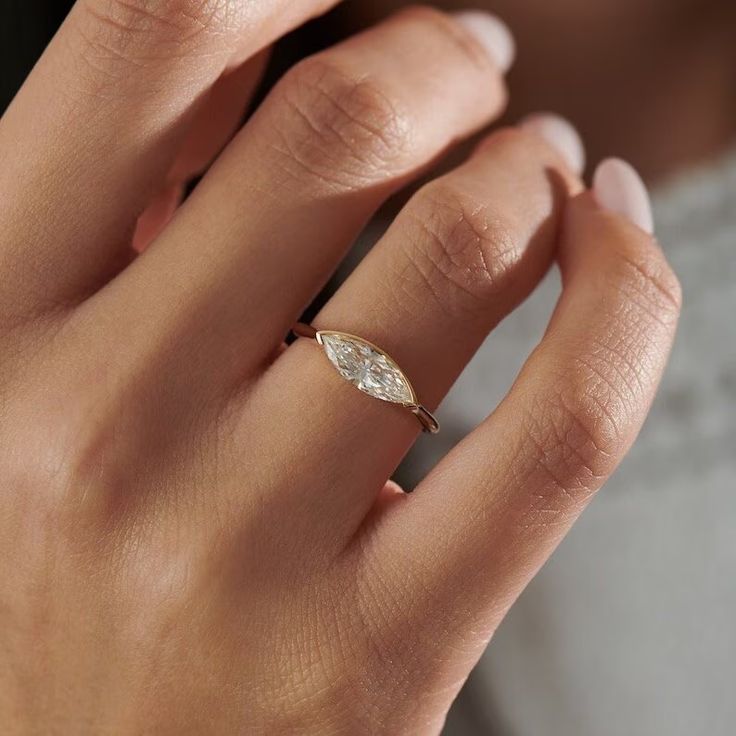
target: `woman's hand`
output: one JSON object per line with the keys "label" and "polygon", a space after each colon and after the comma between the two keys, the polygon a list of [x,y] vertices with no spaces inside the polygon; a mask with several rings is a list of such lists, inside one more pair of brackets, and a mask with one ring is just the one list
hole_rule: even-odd
{"label": "woman's hand", "polygon": [[395,357],[433,410],[488,332],[531,291],[558,254],[565,288],[548,330],[503,403],[408,497],[387,480],[420,430],[411,412],[364,395],[338,377],[317,346],[303,339],[285,350],[282,340],[378,205],[453,143],[487,124],[503,108],[508,41],[493,20],[413,9],[298,65],[280,82],[154,242],[135,260],[131,244],[137,216],[193,162],[188,132],[207,108],[206,92],[228,67],[244,77],[232,110],[244,105],[261,49],[328,1],[80,0],[0,124],[0,479],[0,718],[4,733],[389,734],[438,732],[451,701],[508,608],[627,450],[645,415],[672,340],[678,309],[678,285],[652,238],[581,191],[574,151],[548,118],[491,134],[462,167],[424,186],[409,202],[381,241],[316,318],[315,326],[351,332],[372,340]]}

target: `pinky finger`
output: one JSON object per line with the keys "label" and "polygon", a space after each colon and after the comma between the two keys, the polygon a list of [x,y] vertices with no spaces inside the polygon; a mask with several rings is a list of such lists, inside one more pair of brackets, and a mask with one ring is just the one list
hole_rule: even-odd
{"label": "pinky finger", "polygon": [[[616,177],[608,173],[597,178],[596,195],[606,212],[589,192],[573,199],[568,206],[559,249],[564,290],[543,340],[528,361],[507,397],[485,423],[454,449],[411,496],[387,509],[376,524],[366,527],[366,570],[382,570],[380,589],[402,605],[402,637],[393,647],[409,646],[417,659],[414,677],[424,684],[434,676],[439,693],[460,684],[509,607],[554,549],[595,492],[616,468],[640,429],[660,380],[675,332],[680,302],[679,286],[654,239],[640,227],[631,224],[635,209],[643,225],[643,188],[636,194],[631,171],[614,166]],[[619,212],[630,212],[629,222],[610,211],[613,200]]]}

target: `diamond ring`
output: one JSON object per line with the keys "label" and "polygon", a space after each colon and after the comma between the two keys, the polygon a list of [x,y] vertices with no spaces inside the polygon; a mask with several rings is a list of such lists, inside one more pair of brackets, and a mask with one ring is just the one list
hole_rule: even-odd
{"label": "diamond ring", "polygon": [[317,330],[308,324],[298,323],[292,330],[296,336],[315,340],[324,350],[329,360],[343,378],[368,395],[380,400],[401,405],[414,413],[425,432],[438,433],[440,426],[434,416],[419,402],[410,381],[392,358],[380,348],[366,340],[351,334],[328,330]]}

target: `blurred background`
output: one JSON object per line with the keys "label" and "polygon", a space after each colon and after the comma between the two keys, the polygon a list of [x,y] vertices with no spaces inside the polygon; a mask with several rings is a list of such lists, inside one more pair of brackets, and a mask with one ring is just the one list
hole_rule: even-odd
{"label": "blurred background", "polygon": [[[543,109],[568,116],[585,138],[591,166],[608,154],[626,157],[644,174],[653,192],[657,234],[684,287],[684,310],[674,353],[654,409],[629,457],[510,613],[449,714],[446,736],[493,734],[501,736],[730,736],[736,727],[736,187],[736,2],[721,0],[476,0],[475,6],[497,12],[514,31],[519,55],[509,77],[511,100],[506,121]],[[443,453],[495,407],[542,333],[559,289],[557,274],[552,272],[538,291],[491,335],[442,407],[443,434],[429,442],[420,441],[400,472],[402,484],[410,488]],[[2,0],[0,7],[0,111],[4,109],[72,4],[64,0]],[[263,90],[297,59],[368,24],[403,4],[389,0],[350,0],[328,15],[293,34],[275,48]],[[389,203],[361,239],[337,281],[379,236],[401,199]],[[452,0],[434,5],[460,10]]]}

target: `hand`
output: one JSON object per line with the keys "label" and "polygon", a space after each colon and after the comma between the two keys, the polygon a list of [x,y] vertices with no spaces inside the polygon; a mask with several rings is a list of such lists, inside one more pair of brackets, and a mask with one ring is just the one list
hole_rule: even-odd
{"label": "hand", "polygon": [[[433,410],[491,328],[530,292],[557,255],[565,288],[547,332],[503,403],[408,496],[387,480],[420,430],[409,410],[370,398],[341,379],[315,344],[302,339],[286,349],[282,340],[378,205],[455,142],[487,124],[503,108],[508,42],[493,20],[413,9],[299,64],[283,78],[153,243],[136,259],[130,245],[137,217],[183,171],[192,121],[202,119],[207,90],[228,67],[239,75],[273,39],[329,3],[306,0],[273,2],[80,0],[0,124],[0,202],[0,478],[0,717],[4,733],[289,734],[437,733],[452,700],[505,612],[627,450],[647,411],[673,337],[679,302],[678,285],[651,236],[602,204],[630,211],[633,199],[616,200],[612,173],[603,171],[595,194],[582,190],[569,131],[548,118],[491,133],[463,166],[425,185],[406,205],[385,236],[315,319],[316,326],[352,332],[373,341],[395,357]],[[244,84],[232,105],[239,110],[253,84]]]}

